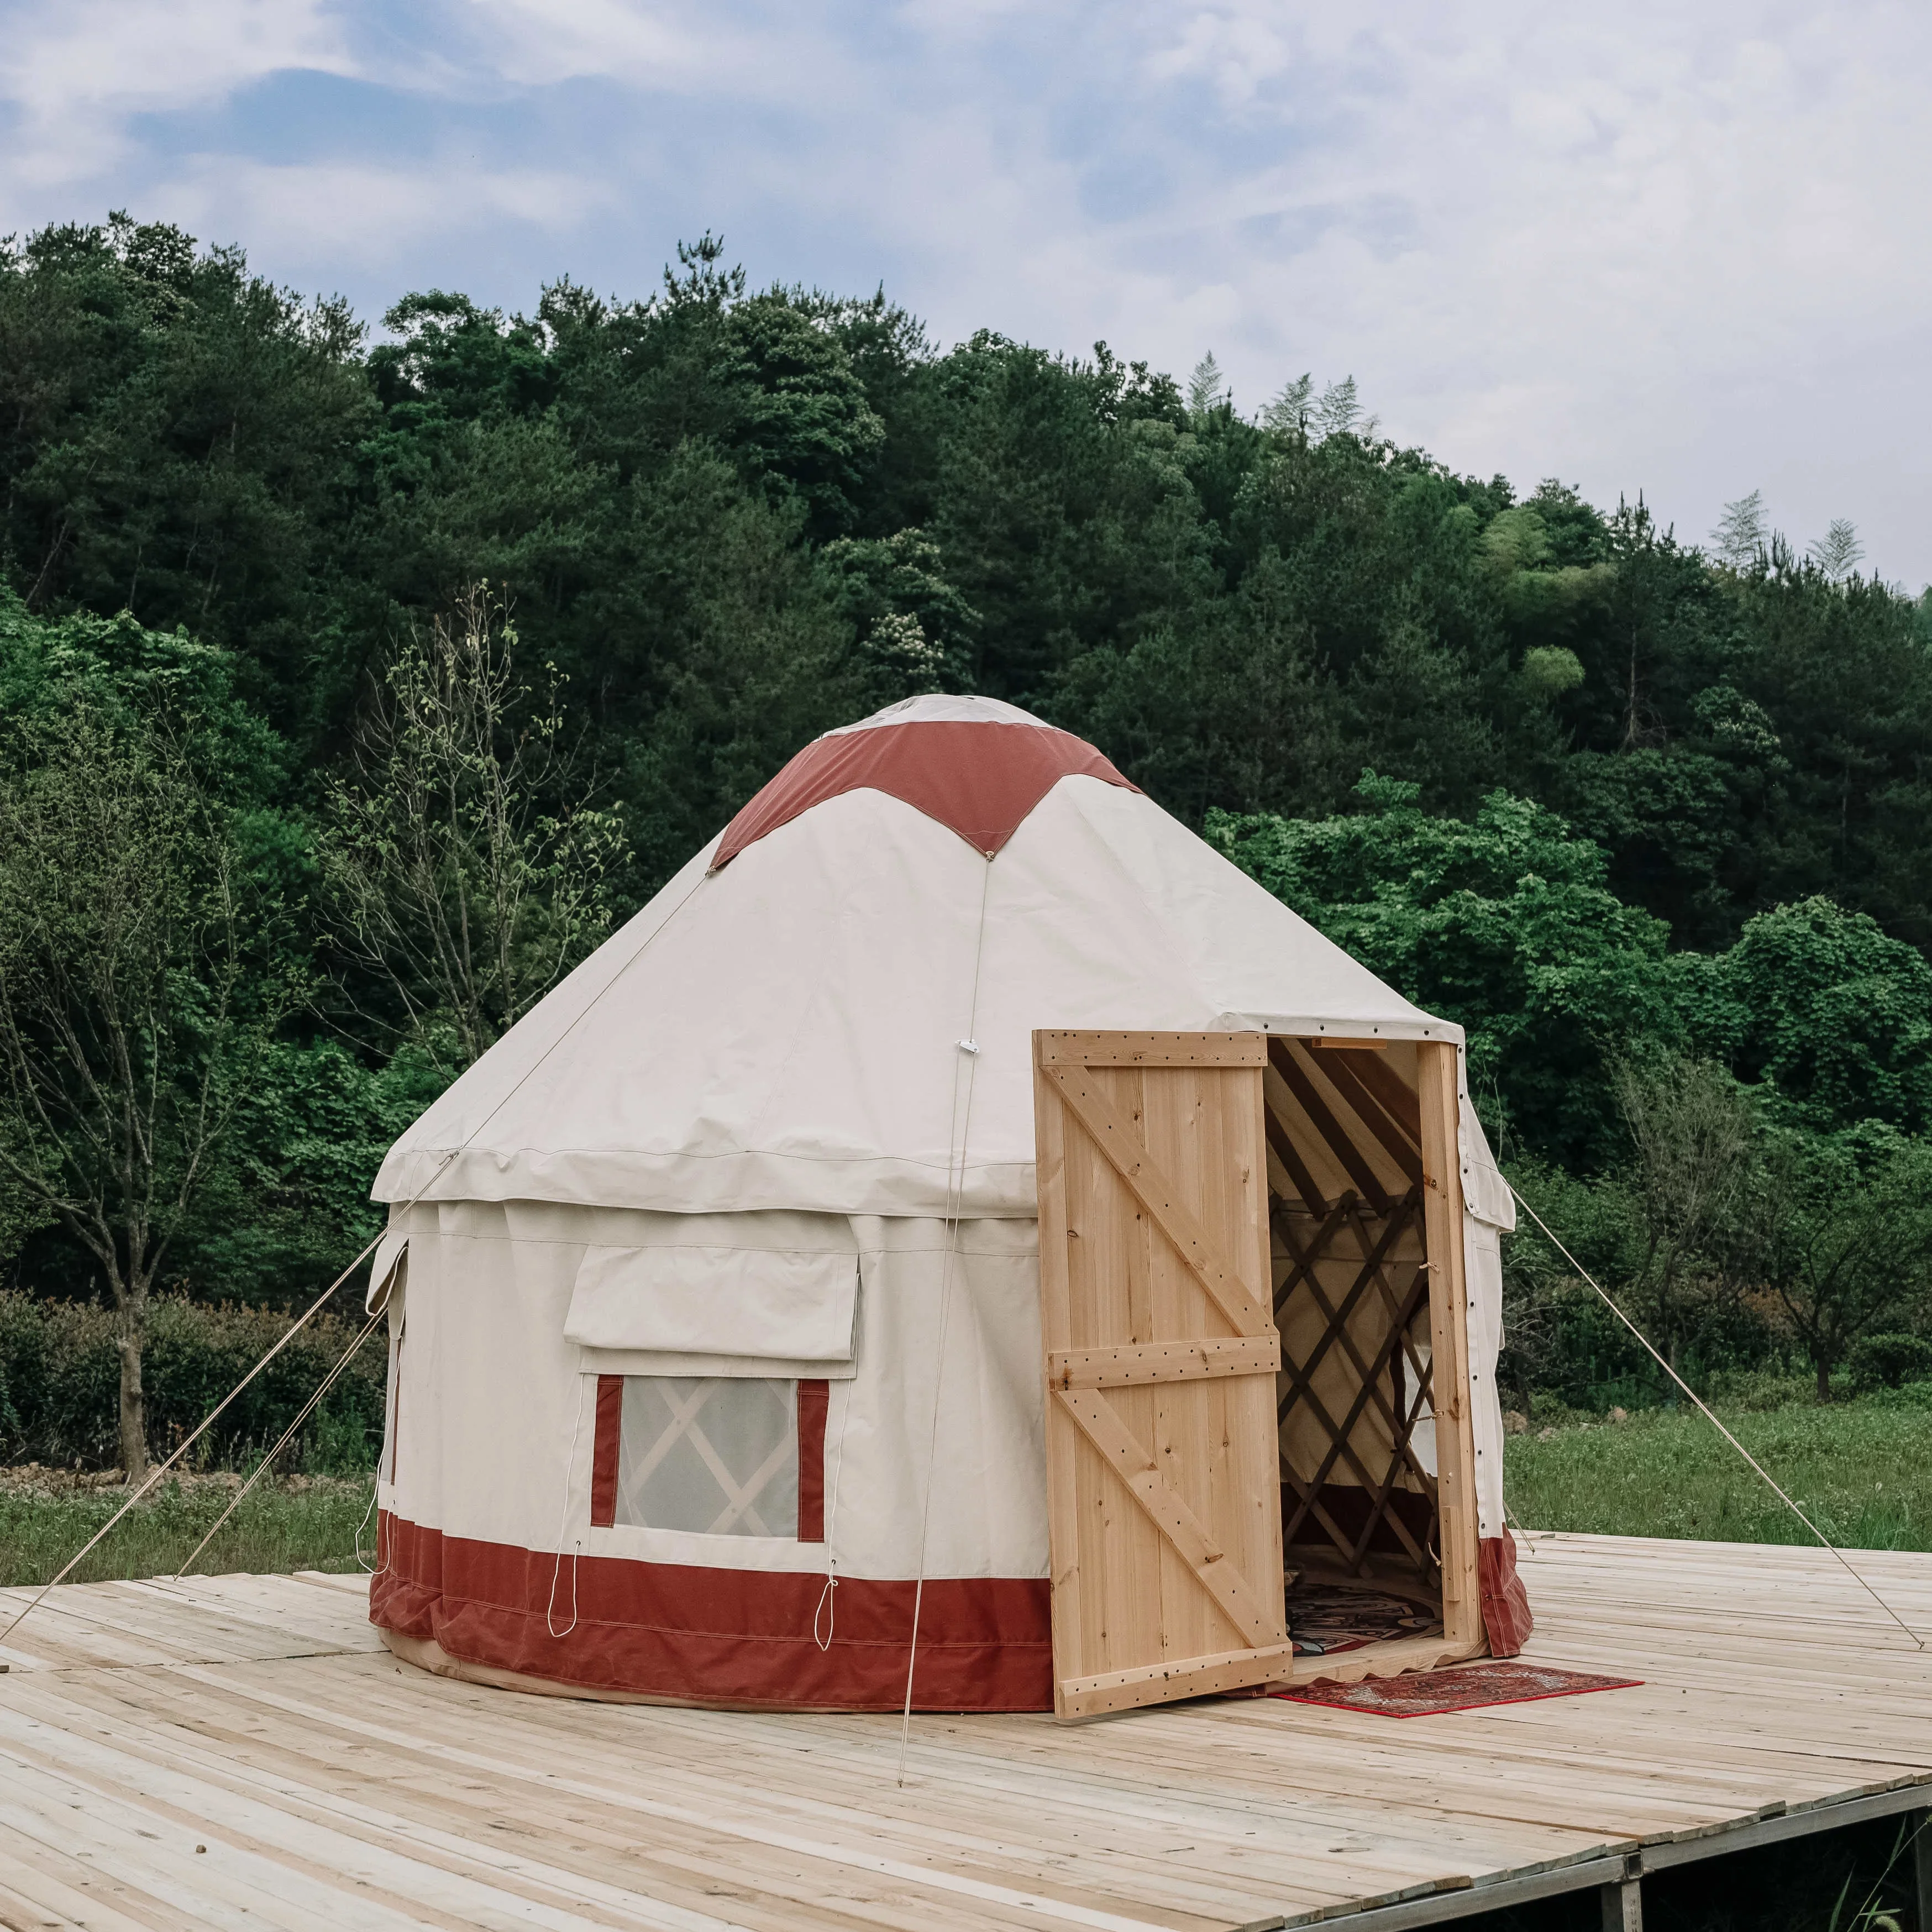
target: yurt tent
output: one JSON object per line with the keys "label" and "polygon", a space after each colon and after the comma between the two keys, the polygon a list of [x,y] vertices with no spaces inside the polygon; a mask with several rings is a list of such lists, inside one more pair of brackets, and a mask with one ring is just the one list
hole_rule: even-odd
{"label": "yurt tent", "polygon": [[1514,1216],[1460,1078],[1460,1034],[1402,1000],[1126,782],[1091,746],[994,700],[916,698],[809,745],[637,916],[457,1082],[391,1150],[374,1191],[392,1209],[369,1294],[389,1315],[392,1390],[370,1615],[398,1654],[434,1669],[534,1689],[740,1706],[1094,1712],[1287,1678],[1324,1666],[1289,1627],[1283,1582],[1400,1598],[1414,1614],[1347,1661],[1388,1670],[1520,1646],[1529,1621],[1502,1515],[1498,1234]]}

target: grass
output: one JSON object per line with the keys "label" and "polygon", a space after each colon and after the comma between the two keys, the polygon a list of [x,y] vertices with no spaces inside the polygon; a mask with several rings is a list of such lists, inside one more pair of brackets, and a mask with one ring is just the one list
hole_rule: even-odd
{"label": "grass", "polygon": [[[1622,1424],[1571,1418],[1562,1426],[1512,1438],[1506,1446],[1506,1486],[1513,1517],[1531,1528],[1784,1544],[1808,1544],[1809,1534],[1696,1411],[1640,1411]],[[1932,1463],[1932,1405],[1907,1394],[1819,1406],[1798,1402],[1774,1408],[1719,1405],[1727,1425],[1835,1541],[1846,1546],[1932,1551],[1932,1488],[1922,1474]],[[243,1503],[195,1566],[203,1572],[356,1569],[356,1537],[369,1504],[368,1480],[311,1478],[267,1480]],[[64,1487],[50,1474],[25,1480],[0,1479],[0,1586],[43,1583],[108,1520],[122,1498],[119,1489]],[[75,1574],[82,1582],[172,1574],[232,1498],[232,1480],[202,1477],[166,1483],[134,1510]]]}
{"label": "grass", "polygon": [[[1505,1485],[1511,1515],[1528,1528],[1775,1544],[1811,1544],[1810,1534],[1696,1411],[1640,1411],[1622,1424],[1596,1421],[1516,1436],[1506,1444]],[[1823,1406],[1796,1403],[1766,1412],[1716,1405],[1728,1428],[1834,1541],[1847,1547],[1932,1551],[1932,1488],[1923,1474],[1932,1461],[1932,1406],[1912,1400],[1910,1392]]]}
{"label": "grass", "polygon": [[[194,1564],[198,1573],[350,1570],[356,1568],[356,1538],[370,1498],[368,1481],[315,1479],[287,1484],[270,1479],[249,1496]],[[233,1486],[202,1479],[182,1486],[170,1479],[138,1504],[69,1580],[94,1581],[173,1574],[232,1499]],[[0,1487],[0,1586],[45,1583],[109,1519],[124,1498],[120,1489],[53,1490],[38,1485]],[[373,1541],[373,1522],[363,1535],[365,1547]]]}

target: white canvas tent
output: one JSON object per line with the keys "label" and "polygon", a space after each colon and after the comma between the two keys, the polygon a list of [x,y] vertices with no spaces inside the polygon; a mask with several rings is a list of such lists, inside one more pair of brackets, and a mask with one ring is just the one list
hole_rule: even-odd
{"label": "white canvas tent", "polygon": [[[1050,1520],[1035,1110],[1052,1054],[1035,1036],[1189,1035],[1246,1057],[1235,1105],[1267,1120],[1270,1197],[1261,1198],[1258,1156],[1242,1172],[1292,1358],[1303,1303],[1330,1310],[1360,1281],[1324,1352],[1280,1377],[1281,1496],[1351,1574],[1388,1577],[1406,1563],[1513,1650],[1528,1624],[1502,1520],[1498,1235],[1514,1216],[1458,1078],[1460,1033],[1405,1001],[1122,779],[1090,746],[996,700],[914,699],[811,745],[647,906],[457,1082],[391,1150],[374,1191],[392,1210],[370,1289],[390,1308],[392,1406],[379,1492],[382,1552],[371,1612],[394,1648],[436,1669],[582,1691],[728,1703],[896,1708],[905,1694],[917,1598],[916,1706],[955,1709],[1046,1708],[1070,1672],[1056,1666],[1048,1577],[1074,1528]],[[1449,1166],[1427,1178],[1414,1100],[1436,1064],[1448,1068]],[[1454,1201],[1462,1243],[1424,1256],[1421,1202]],[[1429,1387],[1447,1340],[1464,1388],[1443,1402]],[[1343,1225],[1383,1242],[1378,1262],[1348,1264]],[[1467,1532],[1469,1577],[1457,1582],[1450,1543]],[[1436,1442],[1453,1414],[1466,1450]],[[1413,1222],[1382,1237],[1377,1208]]]}

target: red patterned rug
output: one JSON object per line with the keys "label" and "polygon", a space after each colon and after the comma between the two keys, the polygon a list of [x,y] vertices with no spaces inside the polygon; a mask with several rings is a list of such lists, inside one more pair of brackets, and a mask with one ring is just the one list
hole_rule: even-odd
{"label": "red patterned rug", "polygon": [[1408,1718],[1636,1686],[1642,1681],[1573,1672],[1517,1660],[1492,1662],[1341,1684],[1327,1679],[1270,1694],[1287,1700],[1397,1718]]}

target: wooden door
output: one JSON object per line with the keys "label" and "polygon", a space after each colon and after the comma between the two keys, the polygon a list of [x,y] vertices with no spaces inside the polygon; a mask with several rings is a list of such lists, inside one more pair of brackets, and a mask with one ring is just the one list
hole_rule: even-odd
{"label": "wooden door", "polygon": [[1434,1366],[1432,1379],[1438,1478],[1444,1640],[1466,1655],[1480,1654],[1487,1644],[1480,1612],[1474,1448],[1469,1396],[1468,1294],[1463,1240],[1465,1210],[1461,1180],[1457,1048],[1447,1042],[1426,1042],[1417,1049],[1426,1245],[1431,1281],[1430,1301]]}
{"label": "wooden door", "polygon": [[1068,1720],[1285,1678],[1292,1663],[1285,1618],[1276,1421],[1280,1342],[1271,1307],[1262,1082],[1267,1042],[1261,1034],[1036,1033],[1036,1100],[1056,1715]]}

